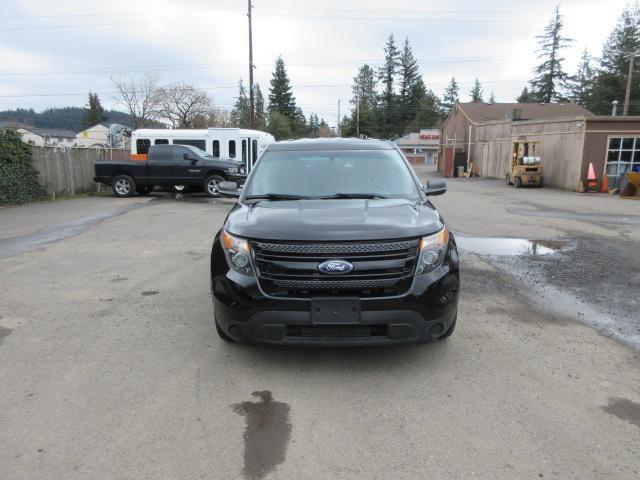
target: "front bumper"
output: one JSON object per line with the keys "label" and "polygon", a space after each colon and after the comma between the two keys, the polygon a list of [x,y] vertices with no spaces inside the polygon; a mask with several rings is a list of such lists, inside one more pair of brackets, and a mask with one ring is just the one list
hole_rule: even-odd
{"label": "front bumper", "polygon": [[459,294],[459,279],[458,256],[453,237],[442,265],[432,272],[414,278],[409,291],[398,297],[360,298],[359,322],[354,324],[336,322],[331,324],[313,324],[311,310],[312,298],[297,299],[274,297],[265,294],[261,289],[256,278],[230,271],[217,236],[213,248],[211,260],[212,291],[216,321],[221,329],[236,341],[243,343],[287,344],[332,346],[339,345],[377,345],[399,343],[421,343],[440,337],[456,319]]}

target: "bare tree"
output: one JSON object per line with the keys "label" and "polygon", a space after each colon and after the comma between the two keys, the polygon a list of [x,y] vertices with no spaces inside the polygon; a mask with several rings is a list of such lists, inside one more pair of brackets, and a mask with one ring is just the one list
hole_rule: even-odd
{"label": "bare tree", "polygon": [[158,94],[157,77],[152,74],[148,73],[140,79],[120,78],[110,78],[119,92],[117,99],[126,109],[128,113],[132,116],[134,129],[146,127],[153,118],[154,113],[157,109],[159,99]]}
{"label": "bare tree", "polygon": [[200,123],[201,119],[206,116],[210,109],[211,101],[206,91],[183,83],[173,83],[162,87],[158,91],[158,104],[155,112],[155,116],[158,120],[163,121],[175,128],[193,128],[194,124]]}

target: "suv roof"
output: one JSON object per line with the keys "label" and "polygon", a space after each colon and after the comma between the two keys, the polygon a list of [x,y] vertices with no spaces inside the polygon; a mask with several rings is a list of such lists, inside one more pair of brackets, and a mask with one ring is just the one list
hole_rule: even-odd
{"label": "suv roof", "polygon": [[341,138],[320,138],[316,139],[304,139],[283,141],[274,143],[268,147],[268,151],[305,151],[328,150],[393,150],[394,148],[390,142],[381,140],[373,139]]}

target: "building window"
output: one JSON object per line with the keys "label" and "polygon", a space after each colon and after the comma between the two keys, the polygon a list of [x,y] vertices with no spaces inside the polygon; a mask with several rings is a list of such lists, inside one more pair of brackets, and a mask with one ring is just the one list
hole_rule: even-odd
{"label": "building window", "polygon": [[236,156],[236,141],[234,140],[230,140],[228,145],[229,151],[229,157],[231,158],[235,158]]}
{"label": "building window", "polygon": [[173,144],[188,145],[193,146],[200,149],[204,151],[206,150],[206,144],[205,140],[187,139],[174,139]]}
{"label": "building window", "polygon": [[212,156],[216,158],[219,158],[220,156],[220,144],[219,140],[213,140],[212,145]]}
{"label": "building window", "polygon": [[618,188],[624,174],[631,172],[640,172],[640,137],[614,137],[609,139],[609,143],[606,160],[606,169],[607,181],[610,188]]}
{"label": "building window", "polygon": [[136,142],[136,150],[137,154],[148,154],[149,149],[151,145],[151,141],[148,139],[137,139]]}

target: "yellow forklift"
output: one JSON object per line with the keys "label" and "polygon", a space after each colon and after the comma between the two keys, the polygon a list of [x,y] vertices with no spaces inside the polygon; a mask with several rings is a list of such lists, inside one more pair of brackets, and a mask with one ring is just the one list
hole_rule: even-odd
{"label": "yellow forklift", "polygon": [[533,186],[542,187],[543,183],[543,168],[541,162],[541,146],[540,142],[534,141],[518,141],[513,144],[512,156],[506,174],[506,181],[508,185],[513,185],[517,188],[524,186]]}

